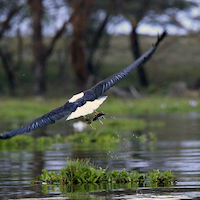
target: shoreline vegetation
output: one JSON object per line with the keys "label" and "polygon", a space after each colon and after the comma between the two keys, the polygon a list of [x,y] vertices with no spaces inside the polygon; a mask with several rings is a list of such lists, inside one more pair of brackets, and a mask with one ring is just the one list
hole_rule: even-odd
{"label": "shoreline vegetation", "polygon": [[[139,99],[123,98],[117,98],[109,95],[108,99],[98,108],[99,111],[103,110],[106,113],[113,116],[123,115],[136,116],[141,116],[145,114],[175,113],[185,113],[193,111],[200,112],[200,106],[198,102],[200,98],[185,98],[171,97],[159,95],[150,95]],[[52,110],[62,105],[67,101],[69,97],[63,98],[45,98],[38,100],[34,98],[13,98],[0,98],[0,119],[7,120],[21,119],[32,120],[43,115]]]}

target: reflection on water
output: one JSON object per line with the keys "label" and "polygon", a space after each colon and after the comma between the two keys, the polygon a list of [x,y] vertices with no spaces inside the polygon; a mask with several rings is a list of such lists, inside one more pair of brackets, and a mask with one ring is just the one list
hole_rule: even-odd
{"label": "reflection on water", "polygon": [[[99,148],[96,150],[90,147],[78,149],[69,144],[55,144],[50,148],[43,151],[24,151],[0,152],[0,198],[17,197],[38,197],[49,196],[53,194],[56,195],[60,193],[59,189],[55,188],[44,194],[41,186],[30,186],[30,180],[41,174],[41,170],[45,168],[48,170],[57,171],[59,170],[67,163],[66,158],[90,158],[95,164],[105,169],[108,165],[110,170],[137,170],[141,172],[147,172],[157,168],[161,171],[171,170],[176,177],[178,181],[177,185],[181,186],[185,185],[190,186],[200,185],[200,136],[199,132],[200,128],[200,116],[196,113],[191,113],[182,115],[174,114],[165,114],[157,116],[147,116],[146,121],[150,122],[158,120],[165,122],[165,126],[157,128],[153,127],[147,129],[146,132],[152,131],[157,134],[157,142],[154,150],[147,146],[135,144],[133,140],[128,141],[124,141],[114,149],[107,150]],[[62,126],[62,133],[66,132],[66,124],[59,123],[48,127],[47,132],[54,133],[59,132]]]}

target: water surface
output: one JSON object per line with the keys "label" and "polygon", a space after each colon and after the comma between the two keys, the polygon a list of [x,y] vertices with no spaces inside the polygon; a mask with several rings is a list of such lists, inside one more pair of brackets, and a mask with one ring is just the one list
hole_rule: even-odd
{"label": "water surface", "polygon": [[[146,172],[158,169],[161,171],[171,171],[176,177],[178,181],[176,188],[198,188],[200,184],[200,136],[199,132],[200,128],[200,117],[198,113],[189,113],[187,114],[163,114],[155,116],[146,116],[145,121],[150,122],[163,121],[164,126],[158,127],[150,126],[146,128],[145,132],[155,132],[157,137],[157,141],[153,146],[148,143],[142,144],[135,143],[134,139],[135,133],[130,131],[129,133],[124,135],[124,137],[130,137],[130,139],[125,138],[116,148],[109,148],[90,146],[83,148],[74,147],[73,145],[68,143],[56,144],[42,151],[25,151],[21,150],[17,151],[0,151],[0,199],[34,197],[47,197],[61,194],[59,187],[48,188],[44,194],[44,187],[30,185],[30,181],[41,173],[42,169],[44,169],[55,171],[59,171],[67,162],[66,158],[90,158],[97,165],[103,168],[109,166],[109,170],[137,170],[141,172]],[[72,132],[72,127],[69,127],[69,123],[62,121],[53,125],[47,126],[46,129],[41,129],[44,133],[49,135],[58,133],[67,134]],[[11,122],[2,122],[2,124],[8,124]],[[37,133],[41,131],[38,129]]]}

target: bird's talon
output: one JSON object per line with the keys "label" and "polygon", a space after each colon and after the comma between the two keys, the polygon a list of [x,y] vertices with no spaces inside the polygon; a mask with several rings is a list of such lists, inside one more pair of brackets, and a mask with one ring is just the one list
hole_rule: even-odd
{"label": "bird's talon", "polygon": [[89,117],[83,116],[84,120],[85,123],[90,124],[91,124],[91,121]]}
{"label": "bird's talon", "polygon": [[106,119],[104,118],[106,117],[102,116],[106,114],[102,111],[103,112],[97,112],[99,111],[94,110],[95,116],[93,119],[93,121],[99,120],[102,119]]}

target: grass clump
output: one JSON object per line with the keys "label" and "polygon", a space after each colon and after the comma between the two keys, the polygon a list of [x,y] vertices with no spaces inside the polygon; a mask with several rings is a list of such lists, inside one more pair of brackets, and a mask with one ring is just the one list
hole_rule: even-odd
{"label": "grass clump", "polygon": [[77,159],[74,161],[68,159],[68,162],[66,166],[62,168],[60,172],[56,174],[55,172],[48,172],[45,168],[37,179],[42,182],[50,183],[51,184],[55,183],[66,184],[86,184],[93,183],[91,184],[114,183],[135,183],[139,186],[150,186],[159,187],[175,185],[176,180],[172,173],[167,171],[165,172],[160,172],[159,170],[155,170],[152,172],[147,173],[149,174],[140,173],[137,171],[132,171],[128,172],[124,171],[118,171],[106,172],[107,168],[105,169],[99,168],[95,168],[93,164],[91,163],[89,159]]}
{"label": "grass clump", "polygon": [[100,180],[104,175],[106,170],[99,168],[98,169],[94,167],[94,166],[90,161],[89,159],[77,159],[74,161],[68,159],[68,162],[66,166],[62,168],[60,173],[56,174],[55,172],[49,172],[45,169],[41,171],[43,172],[39,177],[39,179],[43,182],[51,183],[58,182],[62,183],[63,184],[70,184],[89,183],[96,183],[100,182]]}

